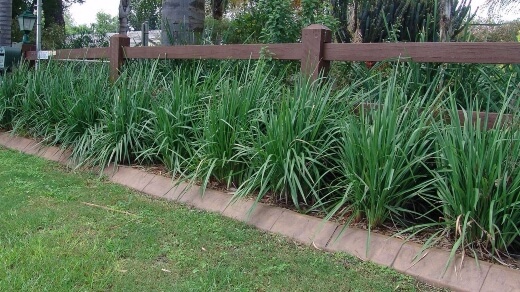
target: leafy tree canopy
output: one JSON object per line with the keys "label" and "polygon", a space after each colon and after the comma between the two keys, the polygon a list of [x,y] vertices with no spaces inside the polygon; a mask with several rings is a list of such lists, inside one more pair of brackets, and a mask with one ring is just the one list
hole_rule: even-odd
{"label": "leafy tree canopy", "polygon": [[105,47],[109,45],[109,40],[108,33],[116,33],[119,25],[117,17],[111,15],[103,12],[98,12],[96,15],[96,22],[88,25],[75,25],[69,15],[66,13],[66,29],[67,35],[65,43],[65,47],[71,48],[92,47]]}
{"label": "leafy tree canopy", "polygon": [[129,19],[130,25],[134,30],[140,30],[143,22],[148,21],[149,29],[153,30],[160,29],[160,14],[162,4],[162,0],[133,0],[132,3],[132,8]]}

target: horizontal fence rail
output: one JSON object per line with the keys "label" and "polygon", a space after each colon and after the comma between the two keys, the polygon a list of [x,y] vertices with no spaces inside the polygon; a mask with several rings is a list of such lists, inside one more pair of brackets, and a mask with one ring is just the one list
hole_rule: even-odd
{"label": "horizontal fence rail", "polygon": [[[54,59],[60,60],[77,59],[109,59],[110,48],[109,47],[105,48],[94,48],[72,49],[66,49],[58,50],[54,51],[56,55],[50,56]],[[31,51],[27,53],[27,60],[37,60],[36,51]]]}
{"label": "horizontal fence rail", "polygon": [[[377,61],[394,60],[421,62],[450,63],[508,64],[520,64],[520,43],[375,43],[365,44],[328,43],[324,45],[323,59],[327,61]],[[126,59],[258,59],[265,57],[281,60],[302,60],[302,44],[298,43],[289,44],[260,44],[238,45],[203,45],[140,47],[125,47],[124,51]],[[68,49],[57,50],[53,59],[102,59],[109,58],[110,47],[103,48]],[[36,60],[36,51],[31,51],[27,53],[27,60]]]}
{"label": "horizontal fence rail", "polygon": [[438,43],[370,43],[348,44],[328,43],[324,45],[324,59],[330,61],[381,61],[393,59],[397,59],[406,61],[444,63],[469,63],[492,64],[516,64],[520,63],[520,43],[458,43],[454,42],[446,43]]}
{"label": "horizontal fence rail", "polygon": [[[130,42],[128,37],[124,35],[113,35],[110,40],[110,47],[60,50],[53,52],[52,59],[64,60],[79,59],[109,59],[111,68],[109,77],[114,81],[119,75],[120,69],[126,59],[254,59],[267,58],[281,60],[300,60],[302,73],[314,79],[318,78],[321,74],[326,75],[331,61],[378,61],[393,60],[423,62],[448,63],[514,64],[520,64],[520,43],[460,43],[456,42],[436,43],[332,43],[331,31],[323,25],[312,25],[302,29],[302,43],[276,44],[213,45],[160,46],[156,47],[130,47]],[[33,61],[37,59],[36,52],[30,51],[25,54],[27,59]]]}
{"label": "horizontal fence rail", "polygon": [[184,46],[168,46],[146,47],[130,47],[124,48],[124,52],[125,58],[132,59],[223,59],[259,59],[263,57],[268,57],[283,60],[301,60],[302,45],[298,43],[292,44],[268,44],[230,45],[200,45],[196,46],[192,45]]}

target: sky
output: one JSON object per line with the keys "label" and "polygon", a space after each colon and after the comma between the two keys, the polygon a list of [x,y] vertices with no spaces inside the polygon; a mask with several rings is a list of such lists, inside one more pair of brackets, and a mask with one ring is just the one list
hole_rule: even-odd
{"label": "sky", "polygon": [[[69,9],[72,17],[76,25],[83,24],[89,24],[95,22],[95,16],[99,10],[117,17],[118,13],[119,0],[85,0],[85,4],[73,4]],[[483,4],[485,0],[472,0],[472,7],[475,8],[478,6]],[[519,16],[517,15],[506,15],[503,20],[510,20]]]}
{"label": "sky", "polygon": [[85,4],[72,4],[69,10],[71,14],[73,20],[76,25],[94,23],[96,20],[96,16],[97,12],[101,11],[109,14],[113,16],[118,15],[119,0],[85,0]]}

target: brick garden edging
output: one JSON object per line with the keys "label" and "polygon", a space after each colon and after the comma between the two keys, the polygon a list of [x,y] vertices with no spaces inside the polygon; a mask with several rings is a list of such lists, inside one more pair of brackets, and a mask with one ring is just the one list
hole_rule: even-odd
{"label": "brick garden edging", "polygon": [[[120,184],[152,196],[182,203],[211,212],[217,212],[223,215],[246,223],[266,231],[278,233],[301,243],[332,252],[342,251],[358,257],[396,270],[438,287],[444,287],[458,291],[520,291],[520,271],[481,261],[477,263],[473,258],[465,257],[462,267],[458,256],[444,273],[446,263],[450,252],[434,248],[429,249],[421,253],[421,245],[374,233],[370,233],[370,245],[367,253],[367,231],[354,228],[347,228],[340,233],[343,228],[338,224],[310,216],[300,214],[293,211],[260,203],[249,213],[254,203],[252,200],[240,200],[230,205],[231,196],[222,192],[208,189],[203,197],[200,196],[200,188],[196,186],[189,188],[187,184],[181,183],[175,187],[171,179],[129,167],[120,166],[106,168],[103,173],[108,176],[110,181]],[[54,147],[45,147],[33,140],[12,135],[6,132],[0,132],[0,145],[29,154],[35,155],[70,166],[69,159],[70,151]]]}

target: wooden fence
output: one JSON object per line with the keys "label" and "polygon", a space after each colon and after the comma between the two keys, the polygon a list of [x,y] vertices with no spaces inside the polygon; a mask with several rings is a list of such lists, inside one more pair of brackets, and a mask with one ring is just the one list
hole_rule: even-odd
{"label": "wooden fence", "polygon": [[[113,35],[110,40],[110,47],[104,48],[93,48],[58,50],[52,59],[109,59],[111,66],[110,79],[117,79],[119,70],[126,59],[260,59],[262,55],[281,60],[300,60],[302,72],[315,78],[322,72],[326,74],[331,61],[379,61],[393,59],[404,61],[450,63],[514,64],[520,64],[520,43],[467,43],[461,42],[451,43],[362,43],[358,44],[332,43],[331,31],[325,26],[315,24],[302,29],[302,43],[273,44],[221,45],[209,45],[203,46],[197,45],[175,46],[141,47],[130,47],[130,39],[123,35]],[[28,51],[25,57],[30,60],[36,60],[36,52]]]}
{"label": "wooden fence", "polygon": [[[398,59],[403,61],[447,63],[515,64],[520,64],[520,43],[481,43],[475,42],[467,43],[463,42],[435,43],[332,43],[332,35],[330,30],[324,26],[315,24],[302,29],[302,43],[272,44],[220,45],[198,45],[143,47],[130,47],[130,39],[124,35],[113,35],[110,40],[110,47],[104,48],[91,48],[58,50],[52,58],[59,60],[82,59],[106,59],[110,61],[110,80],[116,80],[125,59],[258,59],[264,56],[281,60],[299,60],[301,64],[301,71],[315,80],[320,74],[327,74],[331,61],[380,61],[392,59]],[[492,127],[498,115],[489,113],[488,118],[488,128]],[[32,61],[36,60],[36,52],[28,51],[25,55],[27,59]],[[485,113],[472,113],[481,116]],[[463,117],[461,112],[461,121]]]}

